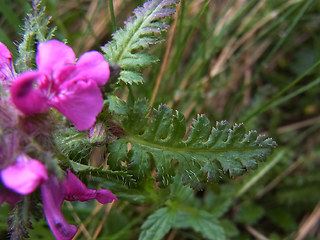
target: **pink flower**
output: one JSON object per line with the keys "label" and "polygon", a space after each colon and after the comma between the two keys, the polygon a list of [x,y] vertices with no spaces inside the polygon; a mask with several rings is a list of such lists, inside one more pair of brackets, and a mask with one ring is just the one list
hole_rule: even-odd
{"label": "pink flower", "polygon": [[15,163],[7,167],[0,172],[2,182],[6,188],[10,189],[19,194],[27,195],[33,192],[40,184],[48,179],[47,173],[44,165],[40,161],[31,158],[24,154],[20,154],[17,158]]}
{"label": "pink flower", "polygon": [[15,77],[15,74],[13,69],[12,60],[12,56],[10,52],[6,46],[1,42],[0,43],[0,84],[6,88],[8,88],[11,84]]}
{"label": "pink flower", "polygon": [[2,188],[0,191],[0,204],[1,206],[3,202],[7,202],[12,205],[14,205],[22,201],[22,196],[19,194],[7,188],[3,187]]}
{"label": "pink flower", "polygon": [[12,63],[12,56],[10,52],[4,44],[0,42],[0,86],[5,90],[1,92],[0,105],[0,126],[1,130],[0,139],[0,176],[2,181],[0,193],[0,205],[5,201],[13,205],[22,200],[22,195],[26,195],[31,193],[44,181],[48,179],[45,167],[40,161],[31,158],[18,150],[19,146],[20,135],[17,129],[18,117],[18,112],[6,96],[6,92],[8,92],[15,78],[15,74]]}
{"label": "pink flower", "polygon": [[0,191],[0,205],[5,201],[13,205],[17,204],[18,202],[22,201],[22,195],[27,195],[31,193],[41,184],[48,179],[47,173],[45,167],[42,163],[35,159],[33,159],[24,154],[20,154],[17,158],[15,163],[7,167],[0,172],[1,179],[3,185]]}
{"label": "pink flower", "polygon": [[68,173],[64,182],[59,182],[56,177],[50,177],[48,181],[47,181],[41,185],[41,192],[44,211],[47,221],[53,233],[57,240],[71,240],[76,233],[77,229],[74,225],[69,224],[65,219],[62,213],[61,208],[62,204],[64,200],[71,201],[87,201],[92,199],[96,199],[103,204],[110,203],[113,201],[117,201],[117,199],[110,191],[105,189],[96,191],[96,190],[89,189],[68,169],[67,171]]}
{"label": "pink flower", "polygon": [[56,40],[49,40],[51,41],[39,43],[36,59],[38,70],[24,73],[17,77],[10,90],[13,102],[19,110],[26,115],[30,115],[47,112],[53,106],[74,123],[78,130],[88,130],[94,123],[103,106],[103,101],[102,94],[98,86],[103,86],[107,81],[110,75],[109,66],[102,54],[95,51],[88,52],[82,55],[75,65],[75,55],[72,49],[68,46]]}

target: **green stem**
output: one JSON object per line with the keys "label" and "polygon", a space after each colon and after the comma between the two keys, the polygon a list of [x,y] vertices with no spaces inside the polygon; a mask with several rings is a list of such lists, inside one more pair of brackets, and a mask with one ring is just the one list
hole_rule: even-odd
{"label": "green stem", "polygon": [[267,57],[266,57],[264,62],[260,65],[262,68],[266,66],[267,64],[271,59],[274,55],[284,43],[285,41],[296,26],[299,21],[300,20],[301,20],[303,15],[309,7],[314,0],[309,0],[301,9],[300,11],[296,16],[294,20],[287,30],[284,36],[278,41],[276,45],[271,51]]}
{"label": "green stem", "polygon": [[129,90],[128,103],[132,103],[132,105],[135,101],[134,95],[133,92],[131,85],[127,84],[127,86]]}
{"label": "green stem", "polygon": [[320,82],[320,77],[310,83],[302,87],[301,87],[297,90],[285,96],[284,96],[278,100],[272,103],[270,107],[274,107],[288,101],[293,98],[315,87],[319,86]]}
{"label": "green stem", "polygon": [[320,65],[320,60],[313,65],[306,71],[293,81],[276,94],[268,101],[260,107],[254,111],[249,115],[242,119],[240,119],[240,122],[246,122],[255,116],[265,111],[270,108],[277,99],[293,87],[306,77],[306,76]]}
{"label": "green stem", "polygon": [[[142,148],[148,150],[152,152],[159,150],[167,152],[173,152],[178,154],[191,153],[195,154],[199,154],[199,155],[207,153],[214,154],[222,154],[228,152],[240,152],[255,151],[259,150],[273,148],[270,146],[260,146],[242,147],[244,148],[238,147],[229,147],[227,146],[223,148],[215,148],[211,146],[205,146],[201,148],[192,148],[188,146],[183,146],[179,147],[171,146],[169,144],[153,143],[152,141],[148,141],[134,135],[130,135],[132,136],[128,136],[121,138],[125,141],[133,143],[138,143],[141,147]],[[127,133],[129,133],[130,134],[128,130]]]}
{"label": "green stem", "polygon": [[154,205],[142,213],[137,217],[134,219],[129,223],[123,227],[121,231],[112,236],[108,236],[108,240],[113,240],[122,239],[124,234],[127,234],[130,230],[132,228],[136,225],[140,223],[144,218],[152,212],[159,208],[159,204],[156,204]]}
{"label": "green stem", "polygon": [[116,23],[114,11],[113,0],[109,0],[109,6],[111,18],[112,30],[112,32],[115,32],[116,30]]}
{"label": "green stem", "polygon": [[[92,19],[88,19],[85,13],[86,13],[86,8],[85,8],[80,0],[76,0],[78,5],[79,6],[81,10],[81,14],[84,20],[87,25],[87,28],[84,32],[83,30],[83,35],[81,39],[80,40],[78,50],[79,51],[80,49],[80,53],[84,45],[87,38],[86,38],[90,33],[93,38],[95,42],[96,45],[99,46],[99,38],[96,34],[93,26],[92,25],[92,21],[93,17],[90,18]],[[95,13],[97,10],[97,8],[95,8]],[[93,16],[95,15],[94,13]]]}
{"label": "green stem", "polygon": [[244,194],[245,193],[261,179],[267,173],[281,160],[282,160],[286,152],[285,150],[282,150],[275,156],[273,160],[267,163],[261,170],[261,171],[256,174],[248,181],[245,184],[236,194],[235,197],[238,198]]}
{"label": "green stem", "polygon": [[[268,101],[259,108],[251,113],[251,114],[239,120],[242,122],[246,122],[258,114],[259,114],[269,109],[278,98],[294,86],[299,82],[310,72],[320,64],[320,61],[319,61],[309,68],[305,73],[301,75],[288,85],[284,88]],[[263,67],[264,68],[273,56],[279,49],[284,43],[285,41],[293,30],[306,11],[314,0],[309,0],[301,9],[288,29],[285,34],[271,51],[260,66],[260,67],[256,72],[253,78],[254,80],[261,71]]]}

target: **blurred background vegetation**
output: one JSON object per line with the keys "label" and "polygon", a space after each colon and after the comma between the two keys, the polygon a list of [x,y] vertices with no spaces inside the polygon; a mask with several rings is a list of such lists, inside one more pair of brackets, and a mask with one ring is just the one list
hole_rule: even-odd
{"label": "blurred background vegetation", "polygon": [[[189,122],[199,113],[205,113],[212,122],[224,120],[234,123],[244,122],[248,129],[255,129],[275,139],[279,147],[272,156],[255,171],[234,180],[224,180],[218,185],[210,184],[205,191],[198,194],[198,198],[209,202],[212,192],[221,197],[220,201],[213,199],[214,204],[220,205],[226,201],[222,197],[227,192],[232,192],[232,200],[222,218],[229,239],[320,239],[320,86],[320,0],[182,0],[174,17],[170,20],[171,28],[165,36],[167,40],[150,49],[161,61],[144,72],[145,86],[132,86],[135,97],[148,98],[154,107],[164,102],[174,109],[182,111]],[[121,28],[124,22],[136,7],[143,4],[143,0],[113,0],[114,12],[110,11],[110,0],[44,0],[43,4],[52,18],[52,25],[57,26],[56,39],[66,40],[78,56],[83,52],[94,49],[99,50],[111,37],[113,30]],[[137,239],[139,228],[145,216],[136,217],[147,210],[149,206],[135,206],[125,203],[118,207],[90,205],[79,205],[66,205],[64,210],[72,223],[83,224],[76,239]],[[30,11],[31,2],[24,0],[0,0],[0,41],[4,42],[16,57],[16,46],[20,43],[25,13]],[[44,220],[34,224],[35,229],[31,234],[31,239],[50,239],[51,235]],[[189,231],[172,230],[165,239],[202,239],[200,234]],[[0,226],[3,233],[7,227],[5,223],[9,206],[0,208]],[[128,92],[124,88],[116,93],[124,99],[127,97]],[[125,234],[117,235],[125,226]]]}

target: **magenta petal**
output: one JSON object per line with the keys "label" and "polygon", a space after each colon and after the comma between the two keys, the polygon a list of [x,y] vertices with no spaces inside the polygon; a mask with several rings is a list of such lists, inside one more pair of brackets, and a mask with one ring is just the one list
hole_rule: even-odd
{"label": "magenta petal", "polygon": [[66,65],[55,71],[54,78],[54,83],[58,86],[62,85],[65,82],[71,80],[75,78],[74,76],[77,75],[76,70],[76,65]]}
{"label": "magenta petal", "polygon": [[96,51],[91,51],[81,55],[76,65],[77,67],[77,72],[78,76],[83,78],[88,79],[95,81],[98,85],[99,86],[103,86],[107,81],[110,75],[109,65],[108,64],[105,60],[103,55],[100,53]]}
{"label": "magenta petal", "polygon": [[[0,81],[4,82],[5,81],[9,80],[11,82],[7,85],[10,85],[14,78],[14,73],[12,65],[12,57],[11,53],[5,45],[1,42],[0,43]],[[0,83],[0,84],[4,85],[2,84],[6,85],[8,83]]]}
{"label": "magenta petal", "polygon": [[12,101],[20,111],[27,115],[31,115],[48,111],[49,109],[47,96],[39,88],[35,88],[35,84],[44,80],[45,76],[38,72],[32,71],[31,72],[27,72],[21,75],[15,80],[10,89],[11,93]]}
{"label": "magenta petal", "polygon": [[0,205],[5,201],[12,205],[14,205],[21,201],[22,201],[22,196],[11,190],[4,187],[3,187],[0,192]]}
{"label": "magenta petal", "polygon": [[96,196],[96,200],[102,204],[110,203],[114,201],[116,201],[117,203],[118,200],[113,194],[112,192],[106,189],[100,189],[102,190],[98,190]]}
{"label": "magenta petal", "polygon": [[64,194],[63,186],[61,185],[55,177],[52,177],[47,181],[41,185],[41,193],[44,212],[48,223],[52,232],[57,240],[71,240],[74,236],[76,234],[77,230],[76,226],[69,224],[64,217],[62,213],[61,208],[63,202]]}
{"label": "magenta petal", "polygon": [[117,198],[108,190],[104,189],[96,191],[96,190],[89,189],[72,173],[69,169],[67,170],[68,174],[64,183],[63,184],[65,188],[65,200],[72,201],[87,201],[92,199],[96,199],[101,203],[103,204],[110,203],[114,200],[117,201]]}
{"label": "magenta petal", "polygon": [[65,194],[64,199],[70,201],[86,201],[97,198],[96,197],[96,190],[89,189],[68,169],[67,171],[68,173],[66,177],[66,179],[63,183],[64,188],[65,190]]}
{"label": "magenta petal", "polygon": [[0,65],[1,65],[3,60],[6,59],[8,60],[6,61],[10,61],[12,57],[11,53],[5,45],[1,42],[0,43]]}
{"label": "magenta petal", "polygon": [[39,43],[38,47],[38,51],[36,57],[36,61],[39,71],[51,75],[53,71],[57,70],[58,69],[67,64],[74,64],[75,62],[75,55],[73,51],[70,47],[63,43],[57,40],[49,40],[51,41],[43,42]]}
{"label": "magenta petal", "polygon": [[60,90],[58,95],[54,97],[50,103],[50,105],[54,107],[58,110],[70,120],[72,121],[78,130],[88,130],[94,123],[98,114],[99,114],[103,107],[103,100],[102,95],[98,87],[95,82],[91,81],[81,81],[81,79],[78,81],[74,80],[66,82],[60,86]]}
{"label": "magenta petal", "polygon": [[44,181],[48,179],[47,173],[45,167],[42,163],[37,160],[29,158],[25,155],[21,154],[17,159],[15,164],[11,165],[5,169],[1,171],[1,176],[3,184],[8,188],[20,194],[26,195],[32,192]]}

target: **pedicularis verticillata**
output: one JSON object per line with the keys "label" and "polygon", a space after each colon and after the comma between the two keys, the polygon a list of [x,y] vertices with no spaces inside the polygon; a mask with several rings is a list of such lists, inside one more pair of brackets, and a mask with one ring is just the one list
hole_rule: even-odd
{"label": "pedicularis verticillata", "polygon": [[[259,135],[254,130],[247,133],[243,124],[230,125],[227,121],[217,122],[213,128],[205,115],[198,115],[187,131],[187,121],[182,113],[170,109],[167,105],[160,104],[156,110],[149,106],[147,98],[137,99],[129,85],[136,84],[138,88],[143,82],[142,70],[157,62],[158,58],[144,51],[151,45],[162,41],[161,33],[169,27],[164,20],[174,14],[179,0],[151,0],[135,10],[124,26],[112,35],[112,40],[102,47],[104,54],[94,51],[86,52],[77,59],[73,51],[68,45],[57,40],[52,40],[53,33],[48,28],[49,21],[38,5],[34,6],[34,14],[29,14],[25,23],[23,39],[19,47],[15,73],[11,53],[4,44],[0,43],[0,170],[1,180],[0,203],[7,202],[15,206],[13,216],[9,218],[9,227],[12,238],[20,239],[27,236],[27,230],[30,226],[30,220],[34,213],[30,209],[42,202],[45,217],[55,237],[60,240],[70,240],[76,234],[77,228],[67,222],[62,213],[61,208],[64,201],[86,201],[94,199],[103,204],[110,203],[118,200],[113,193],[121,200],[143,204],[154,204],[154,211],[142,225],[141,239],[159,240],[172,228],[191,228],[209,239],[225,239],[224,229],[218,219],[224,212],[214,215],[206,209],[197,210],[199,206],[190,187],[196,189],[204,189],[207,184],[214,181],[218,182],[225,175],[236,176],[244,174],[249,169],[257,168],[259,161],[263,161],[276,145],[272,139]],[[79,178],[85,179],[109,189],[92,190],[88,188]],[[129,98],[120,98],[122,88],[128,88]],[[189,209],[194,211],[199,214],[191,214]],[[121,68],[120,74],[114,69]]]}

